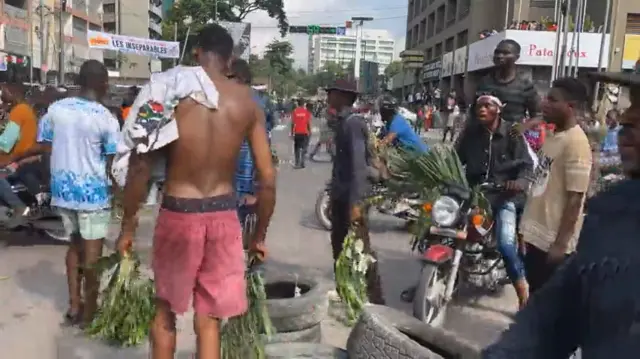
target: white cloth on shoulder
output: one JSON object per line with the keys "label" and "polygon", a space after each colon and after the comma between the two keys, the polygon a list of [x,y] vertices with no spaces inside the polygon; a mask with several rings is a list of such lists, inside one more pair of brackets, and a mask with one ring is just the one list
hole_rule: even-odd
{"label": "white cloth on shoulder", "polygon": [[[131,152],[146,153],[159,149],[178,139],[178,130],[174,115],[175,108],[180,100],[190,98],[198,103],[211,109],[218,109],[219,94],[218,90],[202,67],[191,67],[179,66],[163,72],[152,74],[149,82],[142,87],[124,123],[120,139],[116,149],[116,153],[112,168],[112,173],[120,187],[124,187]],[[166,159],[155,164],[153,174],[156,179],[164,178]]]}

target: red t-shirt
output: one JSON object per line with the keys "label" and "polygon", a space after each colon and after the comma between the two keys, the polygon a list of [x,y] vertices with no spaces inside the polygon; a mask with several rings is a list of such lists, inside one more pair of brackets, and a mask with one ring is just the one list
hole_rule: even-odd
{"label": "red t-shirt", "polygon": [[306,109],[307,108],[299,107],[293,110],[292,115],[293,133],[296,134],[309,135],[310,122],[312,116],[311,112]]}

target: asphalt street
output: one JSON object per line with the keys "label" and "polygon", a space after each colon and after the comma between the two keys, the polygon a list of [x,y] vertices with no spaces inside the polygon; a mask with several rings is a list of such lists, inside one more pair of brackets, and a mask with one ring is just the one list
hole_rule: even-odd
{"label": "asphalt street", "polygon": [[[67,308],[66,282],[64,268],[65,246],[45,241],[34,235],[5,234],[12,237],[10,246],[0,249],[0,357],[28,359],[133,358],[132,352],[110,349],[101,344],[77,337],[76,333],[60,326],[62,316]],[[315,220],[314,207],[316,196],[329,178],[331,164],[319,155],[319,162],[309,162],[306,169],[294,170],[291,165],[293,146],[284,129],[280,128],[273,133],[273,140],[281,161],[278,177],[277,205],[267,238],[270,255],[267,269],[292,273],[310,273],[332,279],[332,268],[329,235]],[[375,249],[378,253],[384,290],[388,305],[410,313],[410,306],[399,299],[400,292],[418,278],[419,265],[409,247],[410,236],[402,229],[403,222],[377,213],[371,220],[371,236]],[[512,288],[508,287],[501,293],[490,295],[472,295],[463,299],[448,311],[446,327],[464,337],[482,343],[487,343],[494,339],[508,323],[516,308],[517,301]],[[324,333],[326,343],[344,347],[349,329],[333,320],[327,320]],[[154,220],[152,213],[142,219],[136,245],[145,253],[150,246]],[[186,358],[194,349],[188,315],[180,320],[179,348]],[[440,131],[426,134],[427,141],[432,143],[440,138]],[[110,237],[111,243],[117,234],[118,225],[114,223]]]}

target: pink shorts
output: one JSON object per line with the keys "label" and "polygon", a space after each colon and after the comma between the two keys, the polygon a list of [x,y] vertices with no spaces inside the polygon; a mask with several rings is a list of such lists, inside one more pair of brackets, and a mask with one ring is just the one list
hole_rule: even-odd
{"label": "pink shorts", "polygon": [[181,199],[167,196],[163,200],[163,204],[158,217],[153,242],[153,255],[152,262],[157,297],[168,302],[173,313],[181,314],[187,311],[192,295],[194,308],[196,313],[209,315],[216,318],[228,318],[243,314],[248,308],[245,273],[246,267],[242,243],[242,231],[237,215],[235,201],[227,198],[191,199]]}

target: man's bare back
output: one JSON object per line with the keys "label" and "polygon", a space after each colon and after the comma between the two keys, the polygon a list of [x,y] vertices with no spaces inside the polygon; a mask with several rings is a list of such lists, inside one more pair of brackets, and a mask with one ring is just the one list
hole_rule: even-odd
{"label": "man's bare back", "polygon": [[[237,164],[237,158],[242,143],[245,138],[253,139],[252,134],[257,127],[262,134],[266,134],[264,121],[261,117],[249,88],[220,76],[213,76],[212,78],[220,94],[219,109],[211,110],[191,99],[183,99],[177,107],[175,113],[179,136],[177,141],[167,147],[168,157],[166,187],[165,194],[172,196],[186,198],[204,198],[233,193],[233,179]],[[264,143],[252,144],[258,148],[269,147],[265,136]]]}

